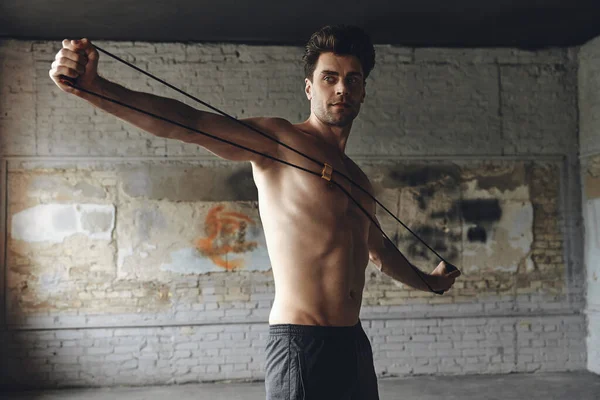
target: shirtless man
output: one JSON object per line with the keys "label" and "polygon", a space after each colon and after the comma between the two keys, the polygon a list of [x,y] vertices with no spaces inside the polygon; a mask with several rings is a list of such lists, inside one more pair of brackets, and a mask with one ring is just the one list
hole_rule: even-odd
{"label": "shirtless man", "polygon": [[[267,399],[379,399],[370,343],[362,328],[359,318],[367,264],[369,259],[385,274],[416,289],[430,291],[424,281],[434,290],[447,291],[461,272],[449,270],[443,261],[429,274],[414,269],[393,244],[386,241],[375,225],[337,186],[309,173],[84,93],[64,83],[62,76],[75,79],[78,86],[228,140],[301,166],[320,174],[322,168],[294,152],[223,116],[197,110],[175,100],[129,90],[99,76],[97,72],[99,55],[88,40],[65,40],[49,72],[52,79],[60,89],[86,100],[95,106],[154,135],[200,145],[225,160],[250,162],[259,195],[259,208],[274,277],[276,292],[269,320],[265,380]],[[295,124],[279,118],[248,118],[245,122],[270,136],[316,159],[326,162],[372,193],[372,187],[367,177],[353,161],[344,154],[352,125],[365,99],[366,80],[375,63],[375,52],[370,39],[360,28],[344,26],[327,26],[312,35],[303,58],[305,65],[305,93],[311,107],[311,115],[306,121]],[[374,218],[376,209],[374,201],[347,181],[334,174],[334,180],[347,190]]]}

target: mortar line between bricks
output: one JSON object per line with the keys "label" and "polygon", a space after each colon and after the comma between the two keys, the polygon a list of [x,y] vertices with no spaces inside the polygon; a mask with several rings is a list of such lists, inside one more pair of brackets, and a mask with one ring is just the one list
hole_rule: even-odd
{"label": "mortar line between bricks", "polygon": [[[240,325],[263,325],[268,326],[268,319],[261,321],[235,321],[227,322],[219,321],[179,323],[165,324],[153,324],[141,325],[137,324],[125,325],[122,324],[118,325],[69,326],[51,327],[18,327],[4,326],[0,332],[50,331],[69,330],[119,329],[140,329],[171,328],[201,326]],[[580,310],[571,310],[571,312],[549,312],[542,314],[529,313],[493,314],[489,315],[483,314],[465,314],[449,316],[448,315],[440,316],[431,315],[410,317],[406,316],[400,316],[396,317],[388,315],[380,317],[368,317],[360,318],[361,321],[417,320],[433,320],[437,319],[442,320],[467,319],[493,319],[536,318],[575,317],[584,315]]]}

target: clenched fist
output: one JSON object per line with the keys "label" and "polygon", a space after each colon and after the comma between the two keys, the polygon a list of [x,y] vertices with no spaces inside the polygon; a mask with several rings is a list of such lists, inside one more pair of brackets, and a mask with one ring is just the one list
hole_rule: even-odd
{"label": "clenched fist", "polygon": [[65,39],[62,43],[62,48],[57,54],[49,72],[50,77],[61,90],[80,96],[83,93],[65,83],[65,77],[75,80],[77,85],[83,88],[91,90],[98,77],[97,70],[99,55],[97,51],[89,40],[84,38],[80,40],[71,40]]}
{"label": "clenched fist", "polygon": [[434,271],[430,274],[431,280],[430,279],[431,286],[435,291],[439,291],[444,292],[450,289],[454,285],[455,281],[462,273],[455,267],[445,263],[444,261],[441,261]]}

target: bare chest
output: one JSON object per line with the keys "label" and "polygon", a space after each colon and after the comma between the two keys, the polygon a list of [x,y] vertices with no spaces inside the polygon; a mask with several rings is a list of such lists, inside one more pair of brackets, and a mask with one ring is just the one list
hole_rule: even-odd
{"label": "bare chest", "polygon": [[[279,152],[278,157],[305,170],[298,169],[291,166],[278,163],[272,166],[272,181],[269,186],[277,188],[280,200],[285,201],[290,208],[314,217],[326,220],[335,219],[344,220],[352,230],[364,231],[368,229],[370,220],[367,214],[374,215],[374,203],[369,195],[371,190],[369,181],[357,165],[350,159],[342,155],[336,150],[311,137],[300,136],[284,142],[299,152],[282,147]],[[310,159],[298,153],[309,155]]]}

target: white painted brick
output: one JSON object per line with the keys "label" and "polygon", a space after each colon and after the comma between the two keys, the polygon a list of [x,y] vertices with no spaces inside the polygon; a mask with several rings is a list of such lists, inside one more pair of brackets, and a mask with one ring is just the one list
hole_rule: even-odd
{"label": "white painted brick", "polygon": [[105,359],[108,362],[113,362],[126,361],[132,359],[131,355],[125,354],[110,354],[106,356]]}
{"label": "white painted brick", "polygon": [[99,355],[108,354],[112,353],[115,348],[111,347],[105,347],[103,348],[99,347],[95,347],[93,348],[89,348],[86,350],[87,354],[92,355]]}

